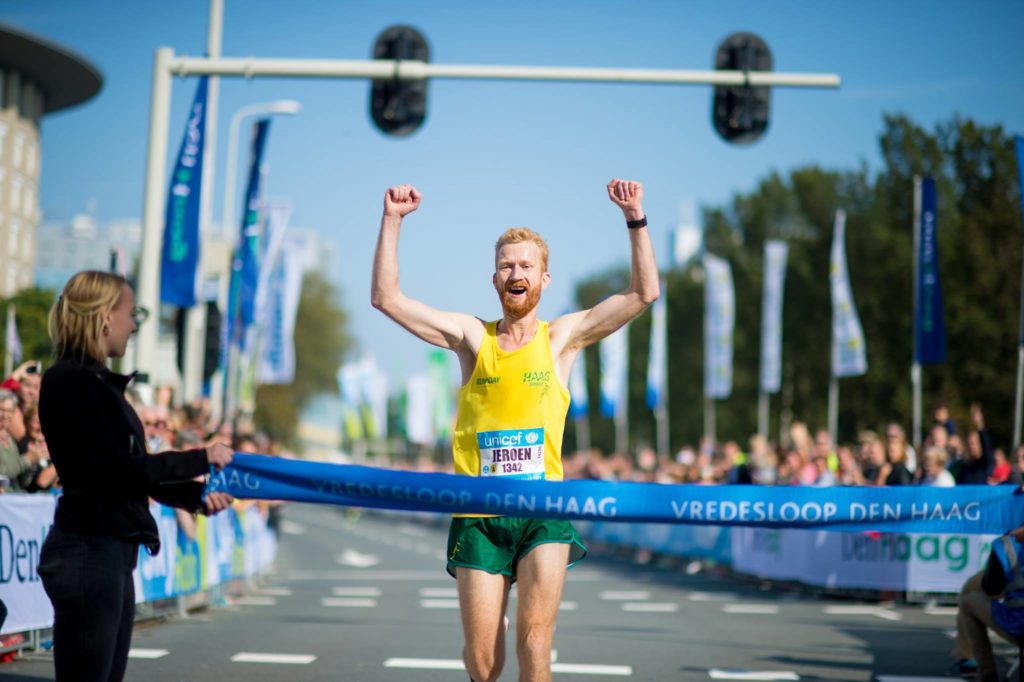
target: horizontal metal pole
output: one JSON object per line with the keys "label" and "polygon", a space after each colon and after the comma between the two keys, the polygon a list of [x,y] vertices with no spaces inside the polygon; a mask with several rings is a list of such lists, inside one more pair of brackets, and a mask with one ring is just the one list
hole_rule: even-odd
{"label": "horizontal metal pole", "polygon": [[835,88],[840,87],[841,79],[837,74],[817,74],[712,70],[701,71],[689,70],[522,66],[486,66],[434,64],[417,61],[370,60],[317,60],[295,59],[175,57],[171,63],[171,72],[177,76],[216,75],[228,77],[258,77],[357,78],[414,80],[435,79],[514,80],[678,84],[708,84],[712,85]]}

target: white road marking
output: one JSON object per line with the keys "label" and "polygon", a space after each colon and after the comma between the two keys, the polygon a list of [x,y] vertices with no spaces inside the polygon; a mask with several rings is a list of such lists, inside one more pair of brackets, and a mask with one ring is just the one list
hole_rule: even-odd
{"label": "white road marking", "polygon": [[687,598],[691,601],[700,602],[725,601],[735,601],[738,599],[737,595],[730,593],[716,593],[696,591],[689,594]]}
{"label": "white road marking", "polygon": [[794,672],[788,671],[751,671],[729,670],[712,669],[708,671],[711,679],[730,680],[775,681],[795,681],[800,679],[798,675]]}
{"label": "white road marking", "polygon": [[948,638],[952,639],[956,639],[957,633],[956,629],[949,629],[944,631],[944,633]]}
{"label": "white road marking", "polygon": [[332,594],[336,597],[381,597],[381,589],[376,587],[333,587]]}
{"label": "white road marking", "polygon": [[553,663],[557,662],[558,654],[557,650],[556,649],[552,649],[551,654],[551,663]]}
{"label": "white road marking", "polygon": [[231,657],[231,662],[250,663],[295,664],[302,665],[311,663],[316,660],[316,655],[292,654],[277,654],[250,652],[240,652]]}
{"label": "white road marking", "polygon": [[273,606],[277,604],[277,600],[273,597],[269,596],[244,596],[230,599],[230,604],[238,606]]}
{"label": "white road marking", "polygon": [[265,587],[256,590],[256,594],[268,596],[291,596],[293,593],[291,589],[287,587]]}
{"label": "white road marking", "polygon": [[[551,673],[622,676],[632,676],[632,667],[626,666],[562,663],[553,662],[551,666]],[[390,668],[442,670],[464,670],[463,661],[456,659],[391,658],[384,661],[384,666]]]}
{"label": "white road marking", "polygon": [[762,604],[746,604],[738,603],[736,604],[723,604],[722,609],[723,613],[738,614],[757,614],[772,615],[780,613],[778,605]]}
{"label": "white road marking", "polygon": [[550,667],[552,673],[619,676],[632,676],[632,668],[628,666],[604,665],[590,664],[552,663]]}
{"label": "white road marking", "polygon": [[338,597],[326,597],[321,599],[321,605],[325,607],[339,607],[362,608],[373,608],[377,606],[377,599],[357,597],[350,598]]}
{"label": "white road marking", "polygon": [[128,657],[134,659],[157,659],[165,656],[169,654],[169,650],[162,649],[129,648]]}
{"label": "white road marking", "polygon": [[622,590],[618,591],[614,590],[607,590],[599,592],[599,599],[613,601],[617,600],[626,601],[635,601],[646,600],[650,598],[650,591],[646,590],[638,590],[630,591]]}
{"label": "white road marking", "polygon": [[880,675],[875,678],[878,682],[949,682],[953,678],[947,677],[926,677],[906,676]]}
{"label": "white road marking", "polygon": [[629,612],[663,612],[668,613],[678,611],[679,605],[674,603],[638,602],[628,602],[622,604],[622,610]]}
{"label": "white road marking", "polygon": [[337,562],[343,565],[358,568],[367,568],[378,565],[381,560],[376,555],[370,554],[363,554],[355,550],[347,549],[336,557]]}
{"label": "white road marking", "polygon": [[287,520],[282,520],[279,527],[283,534],[292,535],[303,535],[306,531],[305,527],[301,524]]}
{"label": "white road marking", "polygon": [[424,669],[441,670],[464,670],[464,665],[461,660],[453,659],[430,659],[408,658],[391,658],[384,661],[384,666],[388,668]]}
{"label": "white road marking", "polygon": [[929,603],[924,607],[923,611],[926,615],[943,616],[956,616],[958,612],[958,608],[954,606],[948,606],[946,607],[938,606],[933,603]]}
{"label": "white road marking", "polygon": [[835,605],[825,607],[825,613],[831,615],[869,615],[888,620],[898,621],[902,619],[902,615],[900,613],[874,606],[841,606]]}
{"label": "white road marking", "polygon": [[422,588],[418,591],[421,597],[434,598],[457,598],[457,588]]}
{"label": "white road marking", "polygon": [[578,602],[570,601],[564,601],[560,603],[559,610],[562,611],[573,611],[578,610],[579,605]]}
{"label": "white road marking", "polygon": [[422,608],[449,609],[458,609],[459,604],[457,599],[423,599],[419,601]]}

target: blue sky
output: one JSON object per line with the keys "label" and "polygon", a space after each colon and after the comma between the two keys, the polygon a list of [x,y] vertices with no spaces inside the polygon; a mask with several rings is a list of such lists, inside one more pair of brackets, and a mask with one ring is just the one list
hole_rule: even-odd
{"label": "blue sky", "polygon": [[[426,126],[409,138],[387,138],[369,122],[367,81],[222,79],[214,215],[219,217],[228,118],[239,106],[282,98],[302,101],[302,115],[274,121],[269,137],[267,194],[293,203],[293,226],[315,229],[334,245],[333,279],[339,286],[361,349],[375,351],[382,366],[401,374],[424,367],[424,346],[369,307],[370,270],[383,193],[390,184],[413,182],[425,196],[421,210],[406,220],[400,251],[403,289],[434,306],[494,318],[501,313],[490,283],[494,239],[508,226],[527,225],[546,235],[551,246],[553,280],[541,303],[542,316],[551,317],[572,306],[574,282],[628,260],[628,242],[620,214],[605,196],[604,185],[612,177],[636,178],[646,185],[646,207],[660,262],[667,263],[667,236],[685,202],[718,206],[770,173],[815,163],[830,168],[879,167],[877,140],[884,112],[903,112],[927,127],[958,115],[1024,133],[1024,39],[1024,3],[1018,1],[702,2],[356,2],[225,0],[224,56],[364,59],[380,31],[398,22],[413,25],[426,34],[436,63],[545,65],[707,69],[720,40],[738,30],[754,31],[768,41],[778,71],[839,73],[844,81],[840,91],[779,89],[773,93],[771,126],[764,139],[749,148],[728,146],[711,130],[709,87],[432,81]],[[94,201],[100,220],[137,217],[141,214],[152,58],[157,46],[172,46],[178,55],[200,55],[205,51],[208,9],[206,0],[155,3],[121,0],[4,0],[0,21],[61,43],[91,60],[103,72],[106,85],[94,101],[44,119],[40,204],[47,217],[68,217]],[[175,78],[169,149],[176,150],[195,83]]]}

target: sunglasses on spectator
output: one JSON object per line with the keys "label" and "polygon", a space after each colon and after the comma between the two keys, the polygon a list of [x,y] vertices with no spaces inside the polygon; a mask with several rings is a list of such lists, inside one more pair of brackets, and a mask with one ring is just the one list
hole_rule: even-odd
{"label": "sunglasses on spectator", "polygon": [[142,307],[134,307],[130,314],[136,326],[139,326],[149,318],[150,314],[149,309]]}

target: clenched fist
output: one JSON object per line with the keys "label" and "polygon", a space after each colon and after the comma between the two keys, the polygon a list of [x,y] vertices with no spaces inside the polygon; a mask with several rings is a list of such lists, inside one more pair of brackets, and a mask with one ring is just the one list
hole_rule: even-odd
{"label": "clenched fist", "polygon": [[643,193],[643,187],[641,183],[627,180],[613,179],[607,184],[608,197],[627,214],[627,219],[636,219],[642,217],[643,213],[642,207]]}
{"label": "clenched fist", "polygon": [[384,205],[384,215],[401,218],[416,210],[420,206],[421,195],[413,186],[406,184],[392,187],[387,190],[385,194]]}

